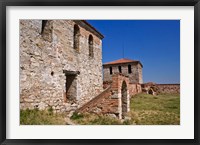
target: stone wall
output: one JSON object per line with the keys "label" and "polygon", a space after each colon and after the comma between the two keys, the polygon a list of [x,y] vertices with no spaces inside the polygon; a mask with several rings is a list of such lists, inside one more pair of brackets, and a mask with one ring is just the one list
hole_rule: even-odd
{"label": "stone wall", "polygon": [[145,83],[147,84],[142,84],[142,88],[143,92],[149,93],[147,92],[150,90],[154,92],[154,94],[165,93],[180,93],[180,84],[161,84],[149,83]]}
{"label": "stone wall", "polygon": [[[64,20],[47,20],[43,28],[44,21],[40,20],[20,20],[20,109],[32,108],[46,109],[51,106],[55,112],[61,112],[74,110],[86,103],[103,90],[102,71],[102,39],[92,28],[82,21]],[[74,43],[73,39],[74,31],[74,26],[76,24],[80,27],[79,47],[79,51],[76,51],[73,47]],[[89,46],[88,42],[89,35],[93,36],[93,48],[94,57],[89,57]],[[66,93],[67,89],[71,90]],[[71,93],[73,97],[69,97]],[[70,87],[66,86],[72,84]]]}
{"label": "stone wall", "polygon": [[[112,79],[112,74],[110,74],[110,67],[112,67],[112,73],[114,74],[119,73],[118,65],[119,66],[121,66],[122,74],[129,77],[130,81],[130,83],[141,83],[139,84],[143,83],[142,74],[142,66],[138,63],[125,63],[125,64],[109,65],[103,65],[103,77],[104,81],[111,81]],[[131,65],[131,73],[128,73],[128,65]]]}
{"label": "stone wall", "polygon": [[162,93],[180,93],[180,84],[159,84],[155,85],[157,86],[159,92]]}
{"label": "stone wall", "polygon": [[129,91],[130,97],[132,97],[137,94],[142,92],[142,88],[140,84],[129,84]]}
{"label": "stone wall", "polygon": [[136,83],[142,84],[143,82],[143,78],[142,67],[139,63],[137,66],[139,67],[137,67],[138,71],[138,82]]}
{"label": "stone wall", "polygon": [[[97,96],[76,111],[80,113],[87,112],[98,114],[104,114],[109,115],[113,117],[118,117],[116,118],[122,119],[130,109],[130,105],[129,88],[129,79],[126,77],[120,74],[116,74],[112,76],[112,81],[111,85],[106,88],[102,93]],[[125,84],[125,88],[126,87],[124,95],[123,94],[123,84]]]}

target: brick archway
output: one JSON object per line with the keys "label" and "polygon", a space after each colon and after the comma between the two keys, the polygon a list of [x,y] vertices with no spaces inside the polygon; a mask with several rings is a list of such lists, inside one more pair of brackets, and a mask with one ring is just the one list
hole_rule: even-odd
{"label": "brick archway", "polygon": [[100,94],[83,106],[76,111],[81,112],[91,112],[97,114],[105,114],[116,117],[120,119],[124,119],[127,113],[130,109],[130,101],[129,88],[130,90],[129,78],[121,74],[113,74],[112,78],[112,82],[110,86],[108,87]]}
{"label": "brick archway", "polygon": [[129,83],[129,78],[121,74],[114,74],[112,77],[112,90],[116,92],[118,95],[118,107],[119,119],[123,119],[127,113],[128,112],[130,111],[130,103],[129,88],[130,88]]}

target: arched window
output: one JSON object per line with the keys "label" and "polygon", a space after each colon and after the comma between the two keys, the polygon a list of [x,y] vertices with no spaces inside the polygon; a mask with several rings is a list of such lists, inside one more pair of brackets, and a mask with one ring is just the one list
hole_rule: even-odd
{"label": "arched window", "polygon": [[121,66],[118,66],[119,73],[122,73]]}
{"label": "arched window", "polygon": [[92,35],[89,35],[89,39],[88,43],[89,47],[89,56],[92,57],[94,56],[93,51],[93,39]]}
{"label": "arched window", "polygon": [[110,74],[112,74],[112,67],[110,67]]}
{"label": "arched window", "polygon": [[129,75],[131,72],[132,74],[131,65],[128,65],[128,71]]}
{"label": "arched window", "polygon": [[75,24],[74,27],[74,49],[78,51],[79,51],[79,42],[80,30],[77,24]]}

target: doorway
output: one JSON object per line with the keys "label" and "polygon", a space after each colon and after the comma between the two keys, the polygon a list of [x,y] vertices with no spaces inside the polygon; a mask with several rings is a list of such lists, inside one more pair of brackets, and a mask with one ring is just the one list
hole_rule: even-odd
{"label": "doorway", "polygon": [[65,71],[67,70],[63,71],[65,75],[66,79],[65,84],[65,99],[64,97],[65,102],[71,102],[75,103],[77,98],[77,75],[80,73],[76,71]]}

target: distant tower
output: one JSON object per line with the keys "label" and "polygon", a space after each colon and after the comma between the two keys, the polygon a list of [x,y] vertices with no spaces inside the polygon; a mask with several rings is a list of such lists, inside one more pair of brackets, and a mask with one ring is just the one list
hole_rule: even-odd
{"label": "distant tower", "polygon": [[124,58],[122,59],[121,59],[110,62],[103,64],[103,71],[104,81],[111,81],[112,79],[112,74],[119,73],[123,74],[124,75],[129,77],[130,81],[130,83],[137,83],[142,84],[143,82],[142,70],[143,66],[141,62],[136,60],[132,60]]}

